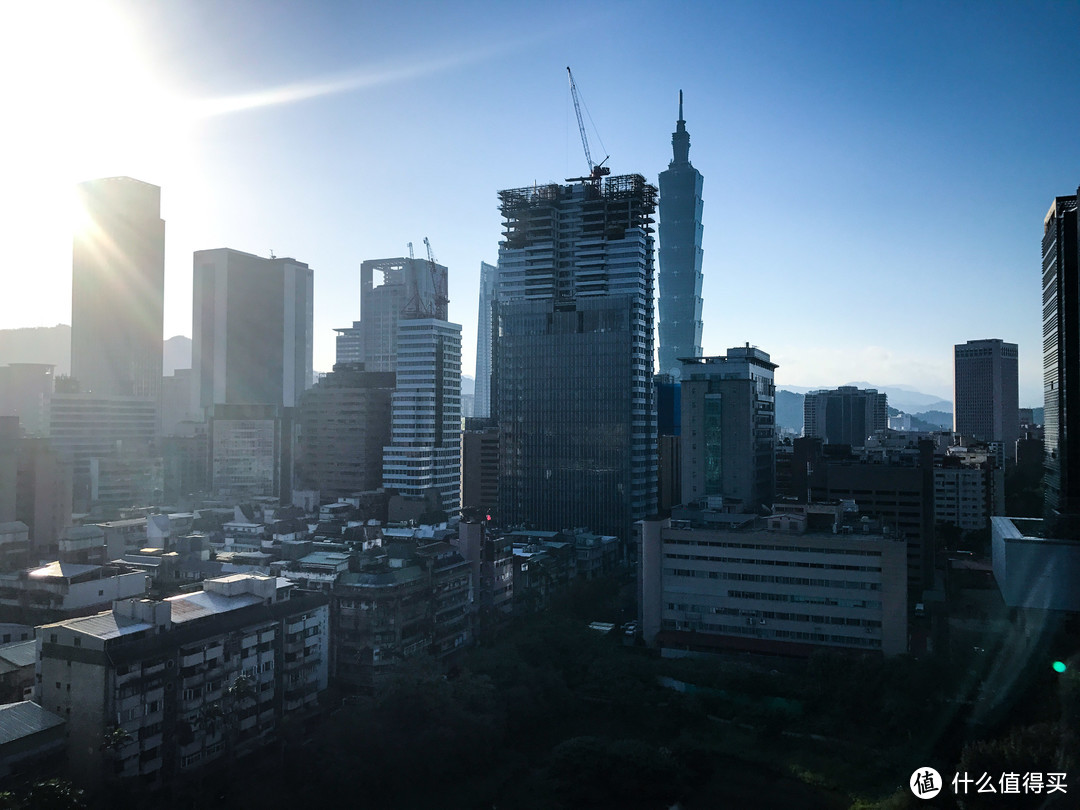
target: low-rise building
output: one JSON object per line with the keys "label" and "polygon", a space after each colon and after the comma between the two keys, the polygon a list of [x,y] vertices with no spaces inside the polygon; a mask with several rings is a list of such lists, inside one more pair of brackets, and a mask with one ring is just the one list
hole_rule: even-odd
{"label": "low-rise building", "polygon": [[106,607],[115,600],[144,595],[149,587],[149,580],[145,573],[120,564],[98,565],[54,561],[46,565],[7,574],[0,575],[0,619],[6,621],[37,624],[93,613]]}
{"label": "low-rise building", "polygon": [[672,656],[714,651],[736,651],[804,658],[820,646],[897,655],[907,651],[906,544],[896,533],[862,517],[853,524],[845,519],[842,504],[835,504],[832,515],[816,514],[814,508],[796,504],[737,529],[706,528],[704,521],[667,519],[642,522],[640,559],[641,627],[646,642]]}
{"label": "low-rise building", "polygon": [[[149,784],[164,784],[210,762],[257,748],[272,740],[284,715],[313,709],[328,680],[328,615],[326,598],[312,594],[295,594],[292,582],[274,577],[235,575],[206,581],[202,591],[161,600],[118,600],[111,611],[40,627],[37,640],[40,663],[39,703],[68,721],[68,756],[72,774],[80,784],[95,785],[108,773],[121,778],[140,776]],[[105,745],[106,738],[118,738],[116,745]]]}

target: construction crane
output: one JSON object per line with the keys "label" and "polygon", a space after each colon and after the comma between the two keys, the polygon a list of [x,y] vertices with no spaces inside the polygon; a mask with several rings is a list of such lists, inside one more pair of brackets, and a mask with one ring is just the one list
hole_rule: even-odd
{"label": "construction crane", "polygon": [[429,239],[425,236],[423,240],[426,249],[427,257],[430,267],[431,278],[434,295],[434,317],[444,320],[448,317],[448,295],[436,262]]}
{"label": "construction crane", "polygon": [[611,174],[609,168],[603,165],[611,156],[606,156],[600,163],[594,164],[592,159],[582,115],[578,92],[570,67],[567,66],[569,84],[583,147],[589,170],[588,177],[568,178],[566,182],[589,181],[598,186],[601,177]]}

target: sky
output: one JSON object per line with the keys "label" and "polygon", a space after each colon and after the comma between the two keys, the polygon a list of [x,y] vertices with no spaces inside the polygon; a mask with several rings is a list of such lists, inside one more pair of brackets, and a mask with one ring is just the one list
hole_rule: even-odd
{"label": "sky", "polygon": [[333,366],[333,330],[359,318],[359,266],[362,260],[422,253],[425,235],[450,274],[450,319],[463,325],[463,373],[474,370],[480,261],[496,262],[501,229],[496,191],[577,176],[587,172],[564,68],[571,66],[587,111],[591,151],[617,174],[641,173],[654,182],[670,160],[679,89],[684,91],[692,163],[704,174],[704,352],[711,355],[748,342],[772,354],[778,386],[836,386],[854,380],[906,385],[951,400],[953,344],[992,336],[1019,344],[1021,406],[1042,405],[1040,294],[1041,223],[1054,196],[1074,194],[1080,182],[1080,87],[1073,62],[1080,49],[1080,4],[970,2],[487,3],[160,0],[58,3],[0,3],[0,69],[4,116],[0,229],[8,255],[0,329],[69,323],[73,184],[94,177],[127,175],[161,186],[166,233],[166,336],[191,334],[192,252],[219,247],[297,258],[315,269],[315,369]]}

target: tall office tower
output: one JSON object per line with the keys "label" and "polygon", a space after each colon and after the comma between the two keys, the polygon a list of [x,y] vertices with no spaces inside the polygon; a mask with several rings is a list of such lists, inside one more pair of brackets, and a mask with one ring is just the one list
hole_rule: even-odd
{"label": "tall office tower", "polygon": [[475,373],[474,406],[473,417],[486,418],[491,415],[492,342],[492,308],[494,299],[497,268],[482,261],[481,264],[477,341]]}
{"label": "tall office tower", "polygon": [[396,389],[392,398],[392,442],[383,448],[383,486],[409,498],[421,499],[430,488],[437,489],[443,510],[450,512],[460,509],[460,451],[461,433],[460,392],[461,326],[436,318],[402,318],[398,323],[395,364],[397,368]]}
{"label": "tall office tower", "polygon": [[315,386],[302,394],[299,414],[300,443],[297,456],[297,475],[301,489],[319,490],[323,498],[336,498],[377,489],[382,485],[383,447],[391,442],[391,400],[395,385],[395,374],[388,372],[365,372],[362,364],[339,364]]}
{"label": "tall office tower", "polygon": [[500,427],[500,519],[507,524],[528,523],[547,530],[582,527],[629,541],[633,522],[653,513],[656,507],[656,417],[653,386],[654,322],[653,219],[657,189],[639,175],[604,177],[568,185],[533,186],[499,192],[504,228],[498,263],[493,410]]}
{"label": "tall office tower", "polygon": [[803,436],[820,438],[827,444],[844,444],[854,447],[864,447],[867,438],[877,430],[888,429],[888,416],[887,395],[874,389],[859,389],[853,386],[842,386],[836,389],[815,391],[805,394]]}
{"label": "tall office tower", "polygon": [[462,508],[478,510],[484,513],[485,517],[497,508],[499,485],[499,436],[497,424],[488,418],[465,418],[462,436],[462,449],[461,470]]}
{"label": "tall office tower", "polygon": [[767,353],[748,345],[730,348],[725,356],[695,358],[684,363],[681,388],[681,497],[684,504],[719,497],[726,508],[733,507],[750,514],[773,501],[775,485],[775,407],[774,364]]}
{"label": "tall office tower", "polygon": [[[1080,514],[1080,430],[1067,430],[1067,424],[1080,418],[1080,245],[1077,210],[1080,192],[1075,195],[1055,198],[1044,220],[1042,286],[1044,353],[1044,468],[1045,516],[1050,519]],[[1058,533],[1075,533],[1063,525]],[[1062,521],[1072,526],[1079,521]]]}
{"label": "tall office tower", "polygon": [[362,329],[359,321],[354,321],[351,327],[335,328],[334,330],[337,334],[335,344],[335,364],[348,364],[363,363],[364,358],[363,351]]}
{"label": "tall office tower", "polygon": [[678,127],[672,137],[673,157],[668,169],[659,175],[659,316],[659,350],[660,372],[678,378],[683,369],[679,358],[696,358],[702,355],[702,206],[703,177],[688,160],[690,139],[683,116],[682,90],[680,91]]}
{"label": "tall office tower", "polygon": [[997,339],[970,340],[954,347],[954,430],[963,436],[986,442],[1001,442],[1004,446],[1006,459],[1015,460],[1015,444],[1019,436],[1018,361],[1017,345]]}
{"label": "tall office tower", "polygon": [[[448,272],[446,267],[426,260],[407,258],[394,258],[364,261],[361,266],[361,291],[360,295],[361,319],[359,324],[364,365],[366,371],[396,371],[398,327],[399,320],[425,318],[446,321],[448,316]],[[381,282],[377,287],[374,282],[376,272],[381,273]]]}
{"label": "tall office tower", "polygon": [[295,408],[302,392],[313,384],[313,274],[307,265],[290,258],[263,258],[231,249],[198,250],[194,255],[194,287],[192,365],[196,375],[194,410],[205,410],[217,405],[270,405]]}
{"label": "tall office tower", "polygon": [[71,375],[79,380],[83,392],[106,396],[158,397],[162,374],[164,271],[164,223],[160,216],[160,188],[128,177],[114,177],[85,182],[77,186],[77,193],[86,216],[86,226],[75,234],[73,242],[72,288]]}

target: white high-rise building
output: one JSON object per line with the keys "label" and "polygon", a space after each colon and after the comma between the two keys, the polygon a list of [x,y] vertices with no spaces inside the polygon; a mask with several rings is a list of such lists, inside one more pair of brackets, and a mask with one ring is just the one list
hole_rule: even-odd
{"label": "white high-rise building", "polygon": [[429,488],[438,489],[444,511],[452,512],[460,508],[461,371],[461,326],[436,318],[401,319],[398,323],[396,345],[396,388],[392,401],[391,444],[384,448],[383,481],[385,488],[394,490],[407,497],[422,497]]}

